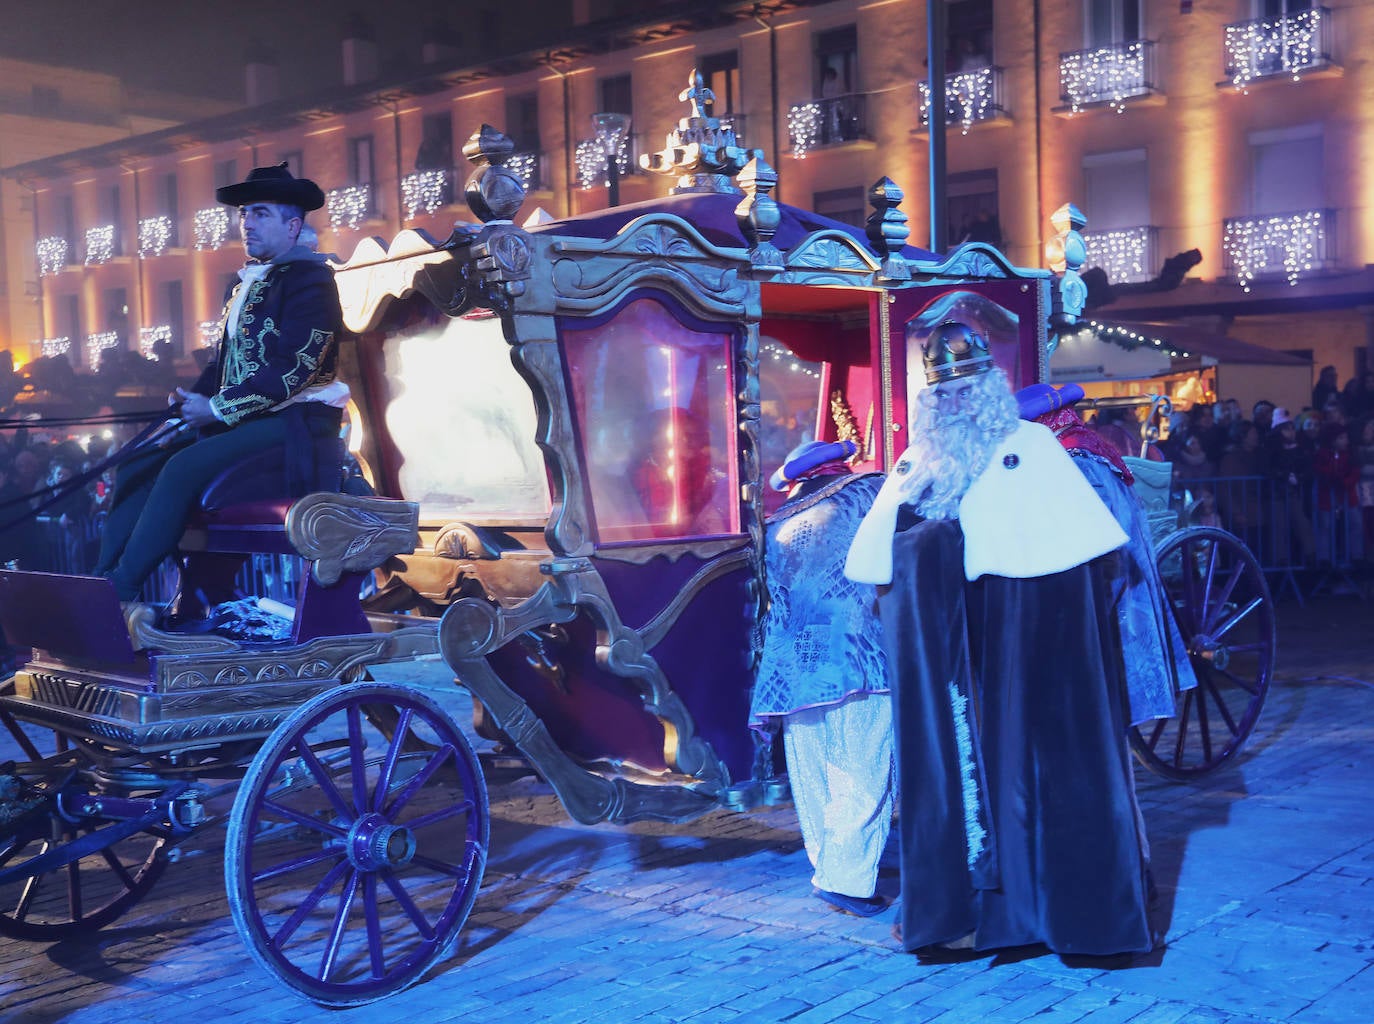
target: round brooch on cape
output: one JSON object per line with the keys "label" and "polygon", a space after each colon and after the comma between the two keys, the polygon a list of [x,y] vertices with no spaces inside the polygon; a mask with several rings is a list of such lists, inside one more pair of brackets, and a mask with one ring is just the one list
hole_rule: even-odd
{"label": "round brooch on cape", "polygon": [[1006,454],[1002,461],[1004,468],[1013,469],[1019,465],[1019,457],[1015,454]]}

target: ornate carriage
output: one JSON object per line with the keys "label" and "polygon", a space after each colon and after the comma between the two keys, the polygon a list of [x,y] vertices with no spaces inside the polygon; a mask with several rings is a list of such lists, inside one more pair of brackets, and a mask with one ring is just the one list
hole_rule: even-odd
{"label": "ornate carriage", "polygon": [[[901,453],[919,377],[919,337],[951,314],[976,323],[1017,385],[1045,379],[1053,323],[1072,323],[1075,291],[1046,270],[1013,268],[995,248],[973,242],[941,258],[907,245],[901,190],[884,178],[868,194],[874,210],[865,233],[773,201],[774,172],[692,97],[693,107],[648,166],[679,178],[669,198],[555,221],[537,210],[514,222],[525,196],[505,136],[484,126],[463,151],[476,167],[466,194],[479,223],[461,223],[443,243],[416,232],[362,245],[336,273],[351,339],[341,356],[365,426],[357,454],[381,499],[312,495],[277,522],[245,523],[228,514],[202,528],[202,550],[293,550],[312,560],[292,637],[272,644],[173,642],[148,633],[134,651],[102,581],[4,581],[46,602],[24,627],[36,656],[0,693],[0,718],[22,744],[24,763],[0,777],[0,933],[42,940],[105,924],[135,904],[165,867],[169,850],[193,830],[224,823],[230,909],[254,957],[284,982],[318,1002],[351,1006],[409,985],[453,943],[476,896],[486,852],[487,806],[482,770],[463,731],[427,696],[373,680],[392,661],[440,654],[475,699],[477,731],[542,776],[578,821],[682,820],[721,806],[743,810],[788,796],[769,738],[746,727],[762,596],[766,471],[800,440],[848,438],[860,445],[856,468],[887,471]],[[371,572],[377,587],[359,606],[358,580]],[[236,792],[227,814],[214,803]]]}

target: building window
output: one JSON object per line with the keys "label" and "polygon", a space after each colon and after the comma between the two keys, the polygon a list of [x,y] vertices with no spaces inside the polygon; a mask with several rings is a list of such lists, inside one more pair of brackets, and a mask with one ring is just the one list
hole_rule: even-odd
{"label": "building window", "polygon": [[597,112],[615,112],[632,116],[632,81],[629,73],[601,79],[599,86],[600,107]]}
{"label": "building window", "polygon": [[121,203],[120,185],[114,184],[106,188],[99,197],[99,209],[101,226],[110,226],[112,230],[108,245],[108,256],[119,256],[123,254],[122,240],[120,227]]}
{"label": "building window", "polygon": [[237,161],[233,158],[216,162],[215,167],[215,187],[218,188],[238,183]]}
{"label": "building window", "polygon": [[1319,125],[1307,125],[1293,128],[1251,133],[1249,140],[1251,183],[1251,214],[1266,214],[1322,208],[1325,201],[1323,185],[1323,141]]}
{"label": "building window", "polygon": [[1313,0],[1254,0],[1254,16],[1258,18],[1273,19],[1286,17],[1313,9]]}
{"label": "building window", "polygon": [[1087,221],[1084,237],[1088,252],[1086,266],[1101,268],[1113,282],[1143,281],[1152,278],[1155,263],[1154,240],[1150,211],[1147,155],[1143,148],[1087,155],[1083,160],[1084,192],[1083,210]]}
{"label": "building window", "polygon": [[161,290],[161,322],[169,328],[168,340],[171,346],[171,353],[175,356],[185,353],[184,336],[184,311],[183,282],[178,279],[166,281]]}
{"label": "building window", "polygon": [[1002,243],[999,214],[997,169],[950,173],[946,183],[946,214],[949,236],[955,245],[967,242],[984,242],[999,247]]}
{"label": "building window", "polygon": [[449,112],[425,115],[422,121],[422,137],[415,158],[415,169],[421,172],[425,170],[451,172],[453,166],[452,117]]}
{"label": "building window", "polygon": [[857,32],[855,26],[850,25],[815,34],[814,41],[817,95],[821,100],[854,92],[858,88],[857,61]]}
{"label": "building window", "polygon": [[178,209],[179,195],[177,175],[173,173],[168,173],[161,178],[159,190],[160,194],[159,199],[162,214],[168,218],[170,230],[167,245],[174,247],[179,244],[179,214]]}
{"label": "building window", "polygon": [[1085,0],[1085,44],[1090,49],[1113,46],[1117,44],[1135,41],[1141,38],[1141,9],[1140,0]]}
{"label": "building window", "polygon": [[303,177],[303,161],[301,151],[291,151],[291,152],[280,153],[278,163],[285,163],[289,172],[295,177]]}
{"label": "building window", "polygon": [[706,86],[714,95],[713,115],[718,117],[741,113],[739,106],[741,100],[739,58],[737,50],[707,56],[701,59],[700,70]]}
{"label": "building window", "polygon": [[820,215],[857,228],[864,227],[867,214],[865,191],[862,187],[815,192],[813,196],[813,211]]}
{"label": "building window", "polygon": [[539,113],[537,95],[533,92],[506,97],[506,134],[513,140],[516,152],[527,153],[536,153],[540,151]]}
{"label": "building window", "polygon": [[374,181],[374,146],[372,136],[362,136],[348,140],[348,165],[351,185],[371,185]]}
{"label": "building window", "polygon": [[947,40],[946,73],[953,74],[977,70],[993,65],[993,0],[947,0]]}

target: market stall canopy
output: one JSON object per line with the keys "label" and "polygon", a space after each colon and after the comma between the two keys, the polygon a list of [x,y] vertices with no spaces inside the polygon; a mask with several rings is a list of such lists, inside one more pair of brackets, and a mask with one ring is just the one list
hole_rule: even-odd
{"label": "market stall canopy", "polygon": [[1215,365],[1260,365],[1280,367],[1311,367],[1308,359],[1255,345],[1233,337],[1182,324],[1090,320],[1078,333],[1063,336],[1050,361],[1051,382],[1080,382],[1141,379]]}

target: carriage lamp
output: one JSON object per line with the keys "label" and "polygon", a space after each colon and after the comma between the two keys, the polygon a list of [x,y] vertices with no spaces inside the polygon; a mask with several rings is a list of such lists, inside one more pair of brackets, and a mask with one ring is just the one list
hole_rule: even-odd
{"label": "carriage lamp", "polygon": [[608,205],[613,208],[619,205],[620,152],[629,132],[631,117],[625,114],[613,112],[601,112],[592,115],[596,138],[606,156],[608,199]]}

